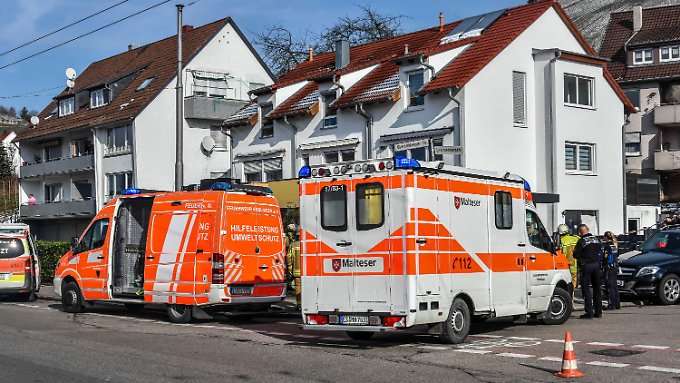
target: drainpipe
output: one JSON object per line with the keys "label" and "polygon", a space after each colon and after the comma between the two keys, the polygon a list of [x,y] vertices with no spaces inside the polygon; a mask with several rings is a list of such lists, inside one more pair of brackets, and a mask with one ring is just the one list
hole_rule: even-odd
{"label": "drainpipe", "polygon": [[363,103],[355,104],[355,112],[362,116],[366,120],[365,127],[365,140],[364,151],[365,149],[364,159],[368,160],[373,158],[372,153],[372,143],[371,145],[372,138],[372,134],[373,118],[364,108]]}
{"label": "drainpipe", "polygon": [[283,115],[283,122],[292,129],[293,134],[291,140],[291,178],[295,178],[297,173],[296,174],[297,167],[296,169],[297,153],[296,135],[298,128],[291,122],[290,122],[287,115]]}
{"label": "drainpipe", "polygon": [[332,84],[341,90],[341,95],[344,94],[345,90],[345,87],[338,81],[338,77],[337,75],[333,75],[332,82]]}
{"label": "drainpipe", "polygon": [[431,65],[425,62],[424,60],[424,56],[422,55],[423,54],[419,55],[419,64],[429,69],[431,73],[430,81],[431,80],[435,77],[435,68]]}
{"label": "drainpipe", "polygon": [[[461,89],[458,88],[447,88],[447,94],[448,98],[453,101],[456,105],[458,111],[457,115],[454,114],[455,118],[454,125],[454,145],[463,146],[462,140],[461,113],[461,106],[459,101],[455,97]],[[454,155],[454,165],[459,166],[464,166],[463,153],[458,155],[458,160],[457,162]]]}
{"label": "drainpipe", "polygon": [[[555,194],[557,190],[557,180],[556,176],[557,172],[557,146],[555,130],[555,111],[554,104],[556,99],[554,83],[555,85],[555,63],[561,56],[562,53],[559,49],[554,51],[555,56],[549,60],[549,80],[547,83],[549,99],[549,109],[547,114],[548,118],[548,127],[547,131],[550,136],[549,138],[550,148],[550,157],[549,155],[550,169],[549,173],[550,181],[550,193]],[[551,228],[554,230],[557,226],[559,212],[557,203],[553,203],[551,209]]]}

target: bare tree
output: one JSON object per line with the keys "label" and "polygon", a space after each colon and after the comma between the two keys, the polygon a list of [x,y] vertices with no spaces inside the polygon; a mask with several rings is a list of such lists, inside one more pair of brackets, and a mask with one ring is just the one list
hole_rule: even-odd
{"label": "bare tree", "polygon": [[335,41],[339,39],[347,39],[351,45],[357,45],[395,36],[401,31],[401,24],[404,17],[400,15],[394,16],[381,14],[368,6],[360,6],[361,12],[358,16],[354,17],[345,16],[340,18],[335,25],[327,28],[318,34],[307,33],[301,37],[294,36],[290,30],[280,25],[272,26],[264,32],[257,35],[254,42],[261,47],[264,57],[271,69],[278,75],[285,73],[307,58],[309,47],[315,52],[333,51]]}

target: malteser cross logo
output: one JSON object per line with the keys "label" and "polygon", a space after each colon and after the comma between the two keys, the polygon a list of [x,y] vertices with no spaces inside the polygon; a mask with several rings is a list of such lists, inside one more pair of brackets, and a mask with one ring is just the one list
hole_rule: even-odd
{"label": "malteser cross logo", "polygon": [[332,262],[332,267],[335,272],[341,271],[340,270],[342,266],[342,260],[340,259],[333,259]]}

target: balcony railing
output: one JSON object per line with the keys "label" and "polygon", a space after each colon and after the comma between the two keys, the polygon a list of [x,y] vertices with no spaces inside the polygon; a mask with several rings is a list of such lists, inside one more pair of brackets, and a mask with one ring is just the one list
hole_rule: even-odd
{"label": "balcony railing", "polygon": [[54,202],[20,206],[20,217],[23,219],[43,219],[64,218],[87,217],[93,216],[96,213],[95,202],[93,198],[88,200],[81,200]]}
{"label": "balcony railing", "polygon": [[680,170],[680,150],[672,150],[670,151],[658,151],[654,153],[654,166],[655,170],[660,171],[676,171]]}
{"label": "balcony railing", "polygon": [[680,127],[680,104],[665,104],[656,107],[654,111],[654,121],[656,125],[667,126],[676,126]]}
{"label": "balcony railing", "polygon": [[246,101],[235,99],[194,95],[190,97],[185,98],[184,107],[185,118],[190,119],[201,119],[222,121],[244,107],[248,103]]}
{"label": "balcony railing", "polygon": [[20,167],[20,178],[26,178],[46,175],[65,174],[84,171],[90,171],[94,169],[94,158],[92,154],[59,159],[40,163],[24,164]]}

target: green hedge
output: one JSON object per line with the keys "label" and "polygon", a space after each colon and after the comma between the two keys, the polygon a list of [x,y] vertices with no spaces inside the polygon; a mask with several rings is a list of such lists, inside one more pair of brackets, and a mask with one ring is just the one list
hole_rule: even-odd
{"label": "green hedge", "polygon": [[36,246],[40,261],[41,269],[41,279],[43,284],[51,284],[54,276],[54,271],[60,258],[70,249],[70,243],[58,241],[36,241]]}

